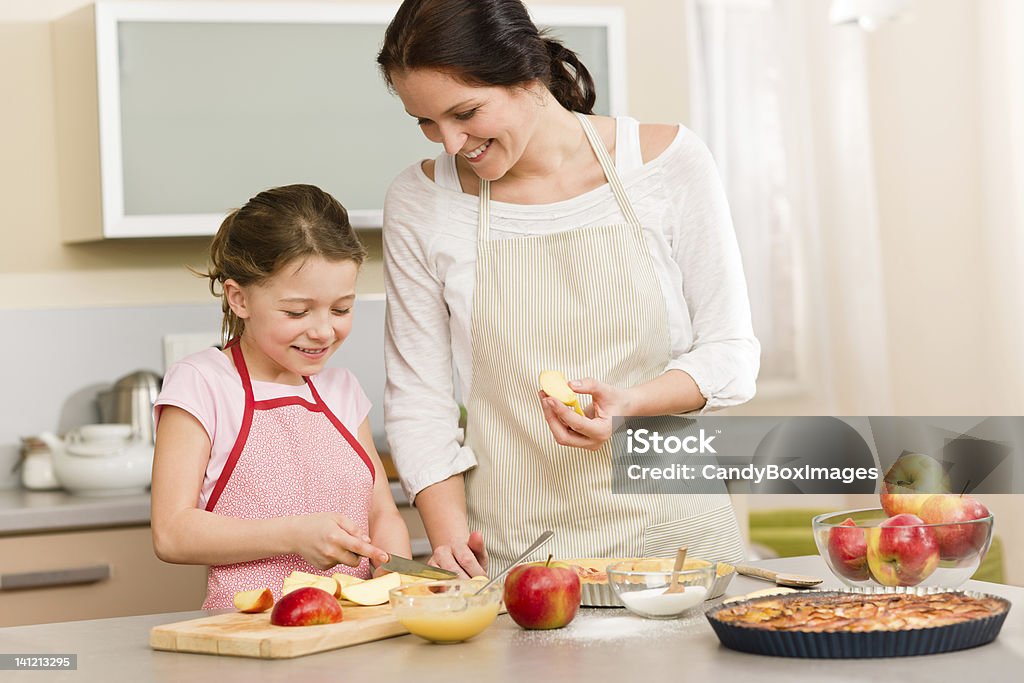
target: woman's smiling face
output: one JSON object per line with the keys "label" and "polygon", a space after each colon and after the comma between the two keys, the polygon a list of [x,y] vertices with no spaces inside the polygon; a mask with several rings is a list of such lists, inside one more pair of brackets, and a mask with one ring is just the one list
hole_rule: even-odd
{"label": "woman's smiling face", "polygon": [[463,157],[479,178],[494,181],[502,177],[520,161],[536,129],[541,107],[535,84],[518,87],[468,85],[445,72],[431,69],[417,69],[392,75],[393,87],[410,115],[414,117],[428,139],[443,145],[447,153]]}

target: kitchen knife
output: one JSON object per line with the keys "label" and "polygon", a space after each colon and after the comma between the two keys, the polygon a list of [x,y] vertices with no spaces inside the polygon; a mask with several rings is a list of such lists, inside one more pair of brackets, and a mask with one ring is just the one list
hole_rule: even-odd
{"label": "kitchen knife", "polygon": [[436,580],[450,579],[459,577],[456,573],[420,562],[398,556],[391,553],[389,561],[382,565],[381,568],[398,573]]}

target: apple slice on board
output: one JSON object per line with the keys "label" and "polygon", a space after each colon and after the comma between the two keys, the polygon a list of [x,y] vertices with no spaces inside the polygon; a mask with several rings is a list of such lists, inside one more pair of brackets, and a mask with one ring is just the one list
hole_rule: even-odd
{"label": "apple slice on board", "polygon": [[342,588],[341,597],[359,605],[369,606],[385,604],[389,601],[389,590],[401,586],[401,575],[394,573],[389,573],[376,578],[350,585]]}
{"label": "apple slice on board", "polygon": [[247,613],[259,613],[264,612],[272,607],[274,603],[272,591],[268,588],[250,590],[238,592],[233,596],[233,604],[240,612]]}
{"label": "apple slice on board", "polygon": [[318,575],[298,571],[294,571],[284,578],[282,586],[282,596],[286,595],[300,588],[307,587],[314,587],[324,591],[335,597],[340,595],[341,587],[335,578]]}
{"label": "apple slice on board", "polygon": [[340,589],[343,589],[347,586],[363,582],[365,579],[339,572],[333,574],[332,577],[339,585]]}
{"label": "apple slice on board", "polygon": [[569,386],[567,380],[561,372],[554,370],[545,370],[540,373],[538,380],[542,390],[550,396],[561,402],[572,409],[580,415],[584,415],[579,403],[578,396]]}
{"label": "apple slice on board", "polygon": [[432,579],[399,573],[396,574],[400,577],[400,585],[404,586],[407,585],[434,581],[437,579]]}

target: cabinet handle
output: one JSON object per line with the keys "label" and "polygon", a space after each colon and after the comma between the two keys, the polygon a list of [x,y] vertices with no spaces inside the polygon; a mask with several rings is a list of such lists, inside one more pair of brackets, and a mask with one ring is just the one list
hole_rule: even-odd
{"label": "cabinet handle", "polygon": [[95,583],[109,579],[111,575],[111,566],[107,564],[89,566],[64,569],[0,574],[0,591],[15,590],[81,584]]}

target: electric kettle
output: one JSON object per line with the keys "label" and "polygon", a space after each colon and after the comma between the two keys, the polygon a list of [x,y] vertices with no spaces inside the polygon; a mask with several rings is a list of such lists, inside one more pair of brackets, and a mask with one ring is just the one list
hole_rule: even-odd
{"label": "electric kettle", "polygon": [[138,370],[116,380],[111,388],[100,392],[97,397],[102,423],[131,424],[134,438],[149,444],[155,443],[155,434],[153,412],[154,405],[161,387],[162,377],[154,372],[146,370]]}

